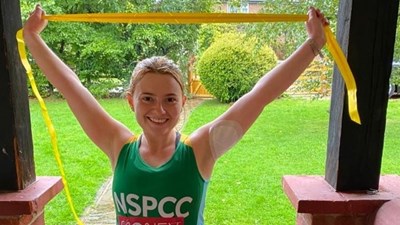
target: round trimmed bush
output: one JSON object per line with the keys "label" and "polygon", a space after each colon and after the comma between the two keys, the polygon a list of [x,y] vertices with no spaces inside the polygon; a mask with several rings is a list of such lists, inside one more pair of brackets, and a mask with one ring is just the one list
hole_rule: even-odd
{"label": "round trimmed bush", "polygon": [[274,52],[268,45],[259,45],[255,37],[249,38],[239,34],[228,33],[220,36],[202,55],[197,64],[196,70],[202,83],[209,92],[220,101],[225,103],[237,101],[243,95],[248,92],[263,75],[277,65],[277,58]]}

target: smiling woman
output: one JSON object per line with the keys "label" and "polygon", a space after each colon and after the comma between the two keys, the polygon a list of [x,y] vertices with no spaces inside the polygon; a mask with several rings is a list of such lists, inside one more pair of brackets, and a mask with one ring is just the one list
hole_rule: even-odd
{"label": "smiling woman", "polygon": [[[47,24],[44,11],[38,5],[24,26],[24,38],[31,53],[40,68],[47,78],[63,95],[72,111],[87,135],[108,157],[114,170],[113,189],[112,189],[118,224],[129,223],[149,223],[160,224],[177,222],[188,225],[204,225],[203,211],[205,206],[206,192],[214,166],[218,159],[234,145],[253,124],[257,119],[266,105],[282,94],[300,75],[313,60],[316,55],[325,44],[326,40],[324,28],[328,23],[321,11],[311,7],[308,12],[306,25],[308,38],[287,60],[260,78],[254,88],[238,100],[228,109],[217,118],[202,125],[188,136],[182,135],[175,130],[186,101],[182,79],[182,74],[174,62],[162,56],[156,56],[139,62],[133,72],[127,99],[142,130],[142,134],[133,134],[128,127],[111,117],[80,81],[74,71],[58,58],[46,44],[40,34]],[[229,143],[223,142],[229,139]]]}

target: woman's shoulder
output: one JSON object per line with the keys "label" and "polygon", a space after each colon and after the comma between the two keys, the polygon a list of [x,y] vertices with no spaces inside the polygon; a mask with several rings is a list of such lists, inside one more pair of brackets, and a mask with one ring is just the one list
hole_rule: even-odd
{"label": "woman's shoulder", "polygon": [[125,143],[125,145],[130,144],[134,142],[138,141],[139,137],[139,136],[133,134],[131,137],[129,137]]}
{"label": "woman's shoulder", "polygon": [[190,136],[186,134],[180,133],[179,134],[179,142],[180,142],[187,146],[192,147],[191,141],[190,140]]}

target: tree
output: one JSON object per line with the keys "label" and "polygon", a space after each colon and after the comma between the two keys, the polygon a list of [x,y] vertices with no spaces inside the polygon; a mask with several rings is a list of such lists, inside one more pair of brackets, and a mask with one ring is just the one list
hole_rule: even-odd
{"label": "tree", "polygon": [[[48,28],[44,31],[43,36],[50,47],[69,65],[75,70],[83,83],[90,89],[97,86],[104,81],[114,79],[124,82],[129,80],[131,71],[138,61],[144,58],[155,55],[165,55],[175,60],[181,67],[182,71],[186,71],[187,62],[190,56],[194,54],[199,25],[174,25],[152,24],[119,24],[69,23],[55,22],[49,24]],[[110,12],[211,12],[214,0],[194,0],[167,1],[159,0],[155,1],[133,0],[115,1],[89,0],[85,1],[75,0],[58,1],[54,0],[43,0],[42,5],[48,14],[62,14]],[[27,15],[37,2],[30,0],[21,0],[21,7],[23,15]],[[51,86],[47,85],[49,90],[53,90]]]}
{"label": "tree", "polygon": [[[392,71],[390,79],[390,84],[393,84],[400,85],[400,67],[398,64],[400,61],[400,19],[400,14],[398,14],[397,25],[396,34],[396,38],[394,52],[393,60],[395,63],[397,65],[392,67]],[[400,13],[400,9],[399,7],[399,11]]]}
{"label": "tree", "polygon": [[[284,59],[292,53],[306,38],[306,32],[304,28],[304,23],[298,22],[296,23],[281,22],[277,23],[269,23],[249,24],[246,28],[246,32],[257,36],[273,48],[280,59]],[[321,9],[330,22],[332,28],[336,28],[336,20],[339,0],[333,0],[329,1],[321,0],[310,0],[288,1],[266,0],[263,10],[264,13],[285,14],[305,14],[310,6],[314,6]]]}

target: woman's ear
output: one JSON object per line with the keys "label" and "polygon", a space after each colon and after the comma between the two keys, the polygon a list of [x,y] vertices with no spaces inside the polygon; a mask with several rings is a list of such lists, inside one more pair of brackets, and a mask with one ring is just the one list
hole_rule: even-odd
{"label": "woman's ear", "polygon": [[134,101],[133,97],[131,93],[128,93],[127,95],[127,99],[131,109],[132,109],[133,113],[135,111],[134,108]]}
{"label": "woman's ear", "polygon": [[182,106],[183,108],[186,102],[187,97],[184,95],[183,94],[182,101]]}

